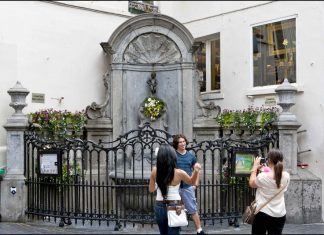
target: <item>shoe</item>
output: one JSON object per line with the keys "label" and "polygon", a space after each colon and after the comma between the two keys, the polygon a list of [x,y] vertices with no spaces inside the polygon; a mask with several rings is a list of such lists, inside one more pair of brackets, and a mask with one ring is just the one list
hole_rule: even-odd
{"label": "shoe", "polygon": [[198,233],[197,231],[197,235],[204,235],[205,233],[203,230]]}

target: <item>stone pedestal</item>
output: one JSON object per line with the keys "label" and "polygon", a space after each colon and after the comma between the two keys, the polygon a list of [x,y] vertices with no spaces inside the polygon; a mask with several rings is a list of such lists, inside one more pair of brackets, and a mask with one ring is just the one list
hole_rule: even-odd
{"label": "stone pedestal", "polygon": [[[1,219],[2,222],[25,222],[26,220],[25,213],[26,205],[27,191],[26,193],[25,178],[21,175],[8,175],[8,173],[1,183],[1,205],[0,209]],[[15,189],[16,193],[11,192]]]}
{"label": "stone pedestal", "polygon": [[288,189],[285,193],[287,223],[317,223],[322,222],[322,181],[306,169],[301,169],[297,167],[297,131],[301,124],[299,124],[295,115],[290,112],[290,108],[295,104],[295,97],[297,89],[289,83],[286,78],[281,86],[277,87],[276,92],[279,96],[279,100],[278,104],[282,107],[282,111],[279,116],[279,122],[277,123],[279,132],[279,145],[280,149],[283,153],[284,159],[284,167],[290,174],[290,183]]}
{"label": "stone pedestal", "polygon": [[15,113],[9,118],[4,126],[7,132],[7,150],[6,154],[7,166],[7,173],[1,183],[1,191],[0,212],[2,221],[13,222],[24,222],[26,218],[25,216],[26,202],[27,197],[24,172],[24,132],[28,126],[28,120],[26,115],[22,113],[22,109],[27,105],[25,101],[29,91],[21,86],[21,85],[18,81],[15,86],[7,91],[11,97],[11,102],[9,105],[15,109]]}

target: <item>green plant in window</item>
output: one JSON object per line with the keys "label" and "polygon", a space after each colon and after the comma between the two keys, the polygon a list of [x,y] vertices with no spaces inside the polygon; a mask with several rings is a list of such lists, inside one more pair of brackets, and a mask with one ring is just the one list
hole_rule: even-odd
{"label": "green plant in window", "polygon": [[287,48],[289,43],[288,39],[285,38],[282,43],[283,44],[285,48],[284,63],[284,71],[285,75],[284,73],[285,79],[288,75],[289,65],[289,61],[288,48]]}

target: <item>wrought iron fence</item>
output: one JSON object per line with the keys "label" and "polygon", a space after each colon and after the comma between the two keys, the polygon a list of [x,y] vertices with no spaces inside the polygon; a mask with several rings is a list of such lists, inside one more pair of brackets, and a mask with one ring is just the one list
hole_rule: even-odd
{"label": "wrought iron fence", "polygon": [[[116,230],[127,223],[155,224],[153,209],[155,195],[148,192],[148,184],[150,172],[156,160],[154,150],[163,143],[172,143],[173,135],[158,129],[154,129],[147,123],[141,128],[130,131],[111,142],[101,142],[95,143],[88,140],[66,138],[57,140],[44,139],[38,135],[33,128],[25,133],[25,174],[28,193],[26,215],[40,219],[59,220],[59,225],[71,224],[73,220],[83,222],[88,221],[92,223],[105,224],[115,223]],[[238,226],[238,219],[246,205],[250,203],[254,195],[254,190],[249,189],[246,176],[233,175],[233,161],[234,153],[239,150],[255,150],[264,156],[269,148],[277,147],[278,135],[275,130],[271,129],[257,136],[253,135],[244,140],[231,135],[220,136],[217,140],[209,141],[191,142],[188,147],[188,151],[192,151],[202,165],[200,183],[196,191],[200,217],[204,222],[214,223],[218,221],[228,220],[229,223]],[[43,164],[51,164],[51,162],[43,162],[39,160],[47,150],[58,152],[60,157],[57,158],[58,175],[43,174]]]}

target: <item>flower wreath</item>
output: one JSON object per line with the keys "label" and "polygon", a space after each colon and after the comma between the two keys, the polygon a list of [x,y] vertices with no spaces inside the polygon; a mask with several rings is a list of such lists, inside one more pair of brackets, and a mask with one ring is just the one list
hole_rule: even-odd
{"label": "flower wreath", "polygon": [[152,96],[151,97],[147,97],[144,101],[144,114],[146,117],[151,119],[152,121],[157,119],[157,118],[161,116],[164,110],[165,105],[164,101],[156,97]]}

